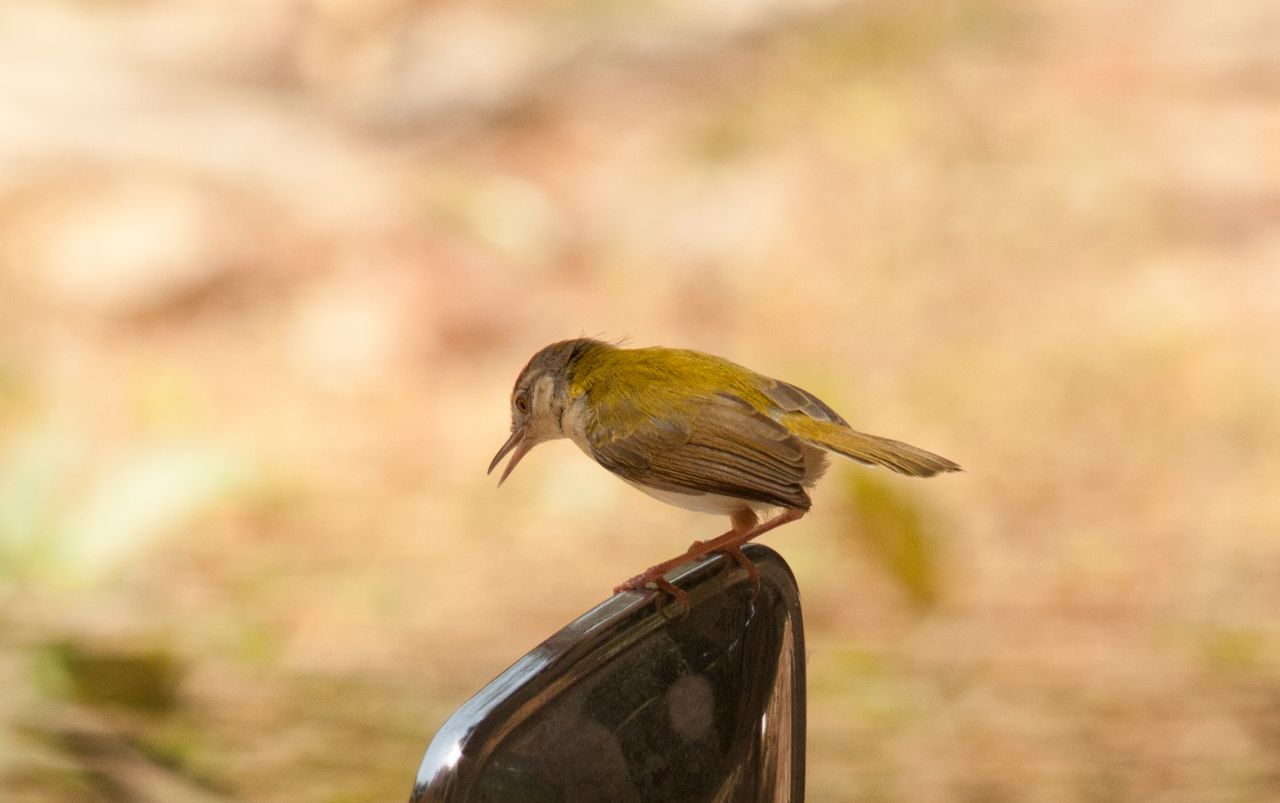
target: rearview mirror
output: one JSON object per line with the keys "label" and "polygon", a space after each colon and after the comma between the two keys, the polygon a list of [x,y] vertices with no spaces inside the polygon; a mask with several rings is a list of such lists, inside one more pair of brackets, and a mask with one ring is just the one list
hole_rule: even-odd
{"label": "rearview mirror", "polygon": [[679,570],[668,577],[689,595],[685,604],[655,592],[618,594],[577,619],[512,665],[455,712],[437,732],[421,764],[411,801],[447,803],[513,801],[536,803],[752,801],[803,801],[804,784],[805,706],[804,640],[797,586],[791,571],[776,552],[753,543],[743,550],[759,573],[758,590],[745,569],[723,554]]}

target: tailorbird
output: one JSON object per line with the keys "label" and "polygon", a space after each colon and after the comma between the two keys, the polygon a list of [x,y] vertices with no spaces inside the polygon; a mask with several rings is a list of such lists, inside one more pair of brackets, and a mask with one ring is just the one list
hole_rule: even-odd
{"label": "tailorbird", "polygon": [[[754,575],[753,568],[739,547],[773,528],[800,518],[812,507],[808,491],[825,472],[827,451],[918,478],[961,469],[952,461],[909,444],[852,430],[841,416],[814,395],[794,385],[764,376],[720,357],[696,351],[657,347],[628,349],[585,337],[553,343],[536,353],[518,376],[511,397],[511,434],[490,463],[489,473],[511,452],[500,485],[535,444],[567,436],[599,464],[638,489],[664,502],[698,511],[728,514],[733,528],[715,539],[694,542],[687,551],[621,583],[614,591],[639,589],[651,583],[673,591],[663,576],[678,565],[714,552],[727,552]],[[762,522],[761,514],[778,507],[782,512]]]}

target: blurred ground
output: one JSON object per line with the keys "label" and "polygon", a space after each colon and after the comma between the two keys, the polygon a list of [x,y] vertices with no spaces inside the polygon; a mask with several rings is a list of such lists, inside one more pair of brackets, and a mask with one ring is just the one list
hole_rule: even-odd
{"label": "blurred ground", "polygon": [[814,390],[862,429],[915,442],[960,461],[968,473],[921,483],[837,465],[807,519],[766,538],[792,562],[805,593],[811,675],[809,784],[812,801],[1256,801],[1280,799],[1280,6],[1272,2],[858,2],[509,3],[0,0],[0,796],[7,800],[402,800],[430,734],[471,692],[622,579],[724,523],[652,503],[562,444],[539,448],[499,493],[483,468],[506,434],[509,383],[536,347],[583,333],[708,349]]}

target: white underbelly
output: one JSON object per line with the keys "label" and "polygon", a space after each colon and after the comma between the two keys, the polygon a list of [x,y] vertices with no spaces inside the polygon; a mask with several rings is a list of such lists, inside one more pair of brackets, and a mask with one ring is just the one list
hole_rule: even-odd
{"label": "white underbelly", "polygon": [[689,494],[653,488],[623,478],[628,484],[654,498],[677,507],[700,512],[729,515],[745,507],[757,512],[767,510],[770,506],[765,503],[716,494]]}

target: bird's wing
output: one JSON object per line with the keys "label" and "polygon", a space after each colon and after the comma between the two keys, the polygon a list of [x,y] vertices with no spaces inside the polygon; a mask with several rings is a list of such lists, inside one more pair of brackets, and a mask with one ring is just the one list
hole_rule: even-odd
{"label": "bird's wing", "polygon": [[961,470],[959,465],[948,459],[903,442],[855,431],[831,408],[811,393],[787,383],[762,377],[759,389],[775,406],[775,417],[785,428],[803,441],[830,449],[865,464],[884,466],[896,472],[913,476],[928,477],[937,473]]}
{"label": "bird's wing", "polygon": [[829,422],[847,427],[847,422],[833,409],[814,395],[801,388],[779,380],[761,376],[758,388],[776,407],[779,414],[792,413],[801,413],[815,420]]}
{"label": "bird's wing", "polygon": [[686,397],[662,412],[635,410],[625,398],[616,396],[602,401],[585,430],[592,457],[607,469],[630,481],[657,489],[689,494],[717,494],[774,505],[807,510],[811,503],[802,483],[805,476],[804,445],[787,429],[733,394],[719,393],[704,396]]}

